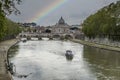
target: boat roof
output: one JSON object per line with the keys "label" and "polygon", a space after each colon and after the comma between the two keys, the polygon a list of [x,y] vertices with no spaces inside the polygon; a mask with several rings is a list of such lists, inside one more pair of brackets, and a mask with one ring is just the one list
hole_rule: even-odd
{"label": "boat roof", "polygon": [[71,50],[67,50],[66,52],[73,52]]}

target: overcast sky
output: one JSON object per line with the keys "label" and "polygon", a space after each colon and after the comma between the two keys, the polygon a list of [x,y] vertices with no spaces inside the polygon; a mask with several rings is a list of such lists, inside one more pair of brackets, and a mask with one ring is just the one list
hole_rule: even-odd
{"label": "overcast sky", "polygon": [[[56,24],[62,15],[66,22],[67,23],[71,25],[76,24],[81,24],[85,18],[89,16],[89,15],[94,13],[101,8],[113,2],[118,1],[116,0],[68,0],[68,1],[58,8],[57,8],[44,17],[40,20],[36,22],[37,24],[46,26],[51,25],[52,25]],[[36,13],[42,11],[45,7],[49,7],[48,6],[58,0],[23,0],[23,1],[19,7],[18,5],[18,9],[21,11],[21,15],[15,16],[17,15],[13,15],[13,14],[9,16],[10,19],[17,22],[29,22],[29,18],[30,20],[34,15],[35,17]]]}

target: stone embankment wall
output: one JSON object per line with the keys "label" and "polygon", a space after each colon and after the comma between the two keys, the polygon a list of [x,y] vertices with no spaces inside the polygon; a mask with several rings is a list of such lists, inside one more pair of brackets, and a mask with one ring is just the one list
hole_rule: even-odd
{"label": "stone embankment wall", "polygon": [[116,51],[119,51],[120,53],[120,47],[111,46],[97,43],[83,40],[77,39],[72,39],[71,41],[85,45],[99,48],[104,49]]}
{"label": "stone embankment wall", "polygon": [[7,53],[10,47],[17,43],[19,41],[16,39],[11,39],[13,40],[9,40],[1,42],[0,43],[0,80],[13,80],[11,75],[9,71],[8,72],[7,67],[8,61],[7,63],[8,58],[7,57]]}
{"label": "stone embankment wall", "polygon": [[116,47],[120,47],[120,42],[118,41],[114,41],[110,40],[107,38],[100,38],[90,39],[86,37],[85,36],[85,41],[95,43],[103,45],[111,46]]}

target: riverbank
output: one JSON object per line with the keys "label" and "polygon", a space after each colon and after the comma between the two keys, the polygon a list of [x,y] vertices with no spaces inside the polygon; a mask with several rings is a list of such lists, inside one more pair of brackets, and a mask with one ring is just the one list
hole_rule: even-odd
{"label": "riverbank", "polygon": [[93,43],[86,41],[75,39],[71,40],[71,41],[82,44],[89,46],[95,47],[99,48],[104,49],[115,51],[120,51],[120,48],[118,47],[110,46],[101,44]]}
{"label": "riverbank", "polygon": [[7,57],[7,53],[10,47],[17,43],[19,41],[16,39],[10,39],[12,40],[8,40],[1,42],[0,43],[0,80],[12,80],[12,77],[10,73],[7,69],[7,59],[8,61]]}

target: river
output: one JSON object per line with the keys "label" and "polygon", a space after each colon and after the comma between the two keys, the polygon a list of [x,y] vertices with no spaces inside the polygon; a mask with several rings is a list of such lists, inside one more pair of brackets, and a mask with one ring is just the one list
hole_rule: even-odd
{"label": "river", "polygon": [[[9,61],[13,63],[15,66],[14,70],[16,74],[16,75],[13,76],[14,80],[120,80],[120,52],[110,51],[102,49],[86,46],[76,43],[69,41],[50,41],[45,40],[41,41],[28,41],[24,43],[22,42],[18,43],[15,47],[11,48],[9,52]],[[74,56],[73,60],[70,61],[66,59],[65,54],[66,50],[70,50],[73,52]],[[24,77],[20,75],[22,75],[27,75]]]}

